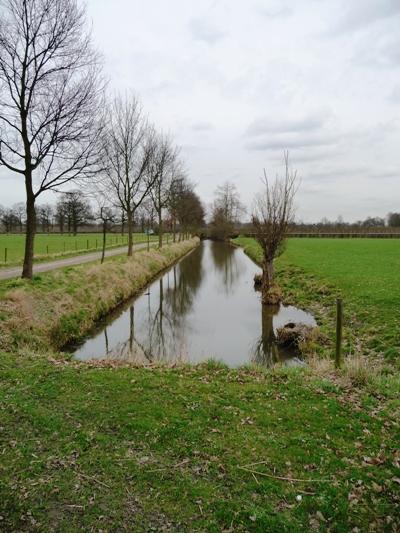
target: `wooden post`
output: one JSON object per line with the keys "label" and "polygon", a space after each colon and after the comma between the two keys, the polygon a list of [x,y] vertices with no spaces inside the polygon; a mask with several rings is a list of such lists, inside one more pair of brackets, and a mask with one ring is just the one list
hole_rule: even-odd
{"label": "wooden post", "polygon": [[342,337],[343,315],[343,303],[341,298],[338,298],[336,303],[337,303],[336,331],[336,343],[335,366],[336,368],[340,368],[342,361]]}
{"label": "wooden post", "polygon": [[98,247],[98,241],[96,238],[96,251]]}
{"label": "wooden post", "polygon": [[150,248],[150,234],[148,229],[147,236],[147,249],[149,252]]}
{"label": "wooden post", "polygon": [[87,240],[87,250],[89,250],[89,240]]}
{"label": "wooden post", "polygon": [[49,254],[49,247],[50,246],[46,245],[46,250],[48,256]]}
{"label": "wooden post", "polygon": [[66,248],[66,244],[64,241],[63,245],[63,249],[65,254]]}
{"label": "wooden post", "polygon": [[7,256],[8,250],[9,249],[5,248],[4,255],[4,262],[7,263]]}

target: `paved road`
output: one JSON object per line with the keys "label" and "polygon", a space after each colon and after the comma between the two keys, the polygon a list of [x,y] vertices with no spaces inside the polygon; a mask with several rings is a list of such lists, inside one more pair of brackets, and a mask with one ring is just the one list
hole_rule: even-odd
{"label": "paved road", "polygon": [[[99,260],[101,257],[101,252],[95,252],[93,253],[85,254],[49,262],[34,264],[33,269],[34,274],[45,272],[61,268]],[[0,280],[3,280],[21,276],[22,270],[21,266],[16,267],[0,269]],[[107,250],[106,249],[105,256],[108,257],[120,255],[127,253],[127,246],[123,247]],[[147,243],[142,243],[134,245],[134,249],[139,249],[147,247]],[[154,243],[150,245],[154,247]]]}

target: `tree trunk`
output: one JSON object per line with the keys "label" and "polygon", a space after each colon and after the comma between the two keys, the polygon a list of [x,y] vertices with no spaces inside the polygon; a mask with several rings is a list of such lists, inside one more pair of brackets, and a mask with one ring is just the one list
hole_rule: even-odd
{"label": "tree trunk", "polygon": [[106,222],[103,222],[103,240],[102,249],[101,264],[103,264],[105,256],[106,242],[107,224]]}
{"label": "tree trunk", "polygon": [[163,242],[163,223],[162,219],[161,210],[158,214],[158,222],[159,244],[159,248],[162,248]]}
{"label": "tree trunk", "polygon": [[274,272],[273,260],[266,260],[263,262],[262,281],[262,292],[263,294],[267,294],[270,289],[271,285],[273,284]]}
{"label": "tree trunk", "polygon": [[273,259],[269,260],[267,259],[263,262],[262,285],[261,289],[262,291],[262,300],[264,304],[275,305],[279,304],[281,300],[281,292],[279,288],[274,285],[274,270]]}
{"label": "tree trunk", "polygon": [[128,251],[127,255],[130,257],[133,253],[133,219],[132,212],[128,210],[127,215],[127,220],[128,240]]}
{"label": "tree trunk", "polygon": [[172,225],[173,237],[173,241],[175,244],[176,240],[176,221],[174,217],[173,219]]}
{"label": "tree trunk", "polygon": [[26,209],[26,230],[25,249],[22,278],[32,279],[33,269],[34,247],[34,241],[36,230],[36,223],[35,200],[31,187],[31,178],[27,176],[26,181],[27,196]]}

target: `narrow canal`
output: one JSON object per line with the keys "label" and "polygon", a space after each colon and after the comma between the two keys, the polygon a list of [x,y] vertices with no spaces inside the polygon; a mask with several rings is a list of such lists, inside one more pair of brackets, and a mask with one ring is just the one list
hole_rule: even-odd
{"label": "narrow canal", "polygon": [[270,366],[279,360],[287,361],[296,356],[293,352],[282,350],[275,345],[275,330],[289,322],[298,322],[315,325],[315,321],[310,314],[290,306],[270,307],[261,304],[260,294],[253,289],[253,276],[259,269],[241,250],[226,243],[203,241],[196,249],[156,280],[141,294],[104,320],[84,343],[75,350],[74,357],[80,360],[103,358],[124,360],[146,364],[162,361],[195,363],[212,358],[223,361],[230,366],[236,366],[251,362]]}

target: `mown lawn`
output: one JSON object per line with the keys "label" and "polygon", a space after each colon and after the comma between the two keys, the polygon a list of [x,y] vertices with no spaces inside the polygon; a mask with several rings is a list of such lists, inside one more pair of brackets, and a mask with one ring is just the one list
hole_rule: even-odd
{"label": "mown lawn", "polygon": [[[66,234],[37,234],[35,238],[35,246],[34,251],[36,260],[43,260],[55,258],[64,255],[71,255],[100,250],[102,246],[102,234],[98,233],[80,233],[75,236]],[[24,251],[25,240],[25,236],[20,234],[0,234],[0,267],[22,264]],[[107,234],[107,248],[118,246],[122,246],[127,244],[127,235]],[[147,235],[140,233],[134,233],[134,243],[147,241]],[[156,236],[150,236],[151,241],[159,238]],[[6,257],[7,253],[7,262],[5,261]]]}
{"label": "mown lawn", "polygon": [[280,370],[265,372],[249,369],[229,370],[210,363],[199,367],[167,369],[95,368],[2,353],[0,359],[0,398],[1,416],[0,439],[0,528],[5,531],[227,531],[276,532],[323,531],[346,532],[382,531],[395,532],[399,526],[400,476],[398,399],[395,390],[368,390],[313,377],[305,371]]}
{"label": "mown lawn", "polygon": [[[367,346],[384,354],[391,361],[400,362],[400,320],[399,316],[400,304],[400,239],[296,239],[288,239],[285,251],[277,263],[279,282],[289,291],[295,291],[295,299],[298,305],[304,303],[308,304],[322,300],[324,295],[317,286],[327,286],[344,300],[347,321],[352,320],[353,333],[368,336]],[[244,247],[249,255],[255,259],[260,259],[260,249],[253,239],[240,237],[234,241]],[[307,283],[314,282],[314,290],[302,291],[295,290],[302,281],[303,277]],[[334,299],[325,297],[323,303],[330,306],[334,310]]]}

